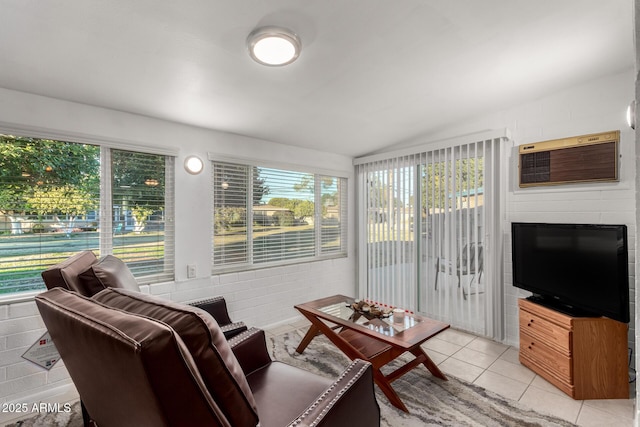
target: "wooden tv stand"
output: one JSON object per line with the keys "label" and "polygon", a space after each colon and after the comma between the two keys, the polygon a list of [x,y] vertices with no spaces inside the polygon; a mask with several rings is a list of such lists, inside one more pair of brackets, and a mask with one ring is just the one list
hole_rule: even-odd
{"label": "wooden tv stand", "polygon": [[520,362],[574,399],[629,399],[627,349],[627,341],[628,325],[603,317],[573,317],[524,299],[519,299]]}

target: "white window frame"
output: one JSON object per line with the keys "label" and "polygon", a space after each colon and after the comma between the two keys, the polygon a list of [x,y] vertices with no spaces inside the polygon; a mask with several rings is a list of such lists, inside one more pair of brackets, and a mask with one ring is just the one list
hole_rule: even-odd
{"label": "white window frame", "polygon": [[[124,139],[117,139],[69,131],[63,131],[47,128],[18,125],[0,121],[0,134],[18,135],[24,137],[47,139],[64,142],[95,145],[100,147],[101,153],[101,176],[110,176],[108,180],[101,180],[100,211],[100,226],[103,227],[112,222],[110,183],[111,179],[110,164],[105,168],[102,156],[106,149],[115,149],[167,156],[170,160],[166,170],[167,178],[171,180],[171,184],[166,187],[165,197],[166,221],[170,228],[169,235],[171,240],[169,254],[165,253],[165,263],[171,264],[172,276],[175,279],[175,159],[179,153],[177,149],[142,144]],[[0,295],[0,305],[32,300],[38,294],[43,291],[39,290],[10,293]],[[107,246],[113,235],[107,236],[100,235],[100,252],[102,256],[111,253],[111,248]],[[108,186],[109,190],[105,192],[102,187],[105,182],[109,182]],[[107,206],[103,199],[110,199]],[[165,233],[165,245],[167,238],[168,233]],[[102,175],[108,171],[109,175]]]}
{"label": "white window frame", "polygon": [[[344,258],[348,256],[348,229],[349,225],[348,206],[348,193],[349,177],[345,172],[304,166],[281,162],[258,160],[252,158],[236,157],[210,152],[207,157],[211,164],[211,180],[213,184],[214,170],[214,164],[218,162],[240,165],[249,167],[268,168],[314,175],[314,197],[315,211],[314,215],[315,251],[313,256],[296,258],[282,261],[253,263],[253,209],[248,209],[247,216],[247,262],[228,265],[214,265],[214,257],[213,240],[216,227],[212,226],[212,245],[211,268],[212,274],[217,274],[245,270],[254,270],[289,265],[306,263],[337,258]],[[336,178],[342,180],[340,199],[340,236],[341,242],[339,251],[323,253],[322,248],[321,229],[322,209],[320,201],[321,195],[321,184],[320,180],[322,176]],[[253,185],[250,184],[247,193],[247,199],[252,200]],[[213,207],[214,190],[212,185],[211,195]]]}

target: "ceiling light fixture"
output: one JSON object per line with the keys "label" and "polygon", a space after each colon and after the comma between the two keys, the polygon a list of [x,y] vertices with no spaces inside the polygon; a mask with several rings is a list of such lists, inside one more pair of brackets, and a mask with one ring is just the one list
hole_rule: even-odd
{"label": "ceiling light fixture", "polygon": [[250,55],[255,61],[263,65],[270,66],[282,66],[287,65],[295,61],[300,54],[301,48],[301,43],[299,38],[296,34],[289,30],[281,27],[268,26],[258,28],[251,32],[247,40],[247,44]]}
{"label": "ceiling light fixture", "polygon": [[191,155],[193,156],[189,156],[185,159],[184,166],[186,171],[192,175],[196,175],[202,172],[204,165],[203,161],[199,157]]}

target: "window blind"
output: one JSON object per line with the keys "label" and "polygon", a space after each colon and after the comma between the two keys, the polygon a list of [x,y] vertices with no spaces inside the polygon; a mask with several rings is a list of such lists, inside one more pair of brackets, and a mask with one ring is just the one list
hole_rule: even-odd
{"label": "window blind", "polygon": [[45,268],[58,262],[79,251],[86,250],[98,250],[99,244],[98,219],[100,190],[99,182],[100,170],[100,150],[98,146],[8,135],[0,135],[0,293],[5,294],[40,289],[44,286],[40,274]]}
{"label": "window blind", "polygon": [[346,178],[342,178],[268,167],[212,161],[213,221],[213,269],[280,264],[330,256],[346,256],[347,231],[346,222],[347,203]]}
{"label": "window blind", "polygon": [[172,280],[174,276],[174,243],[173,170],[173,158],[160,155],[118,150],[112,149],[111,154],[111,194],[110,203],[112,211],[111,221],[112,233],[111,253],[124,261],[140,285]]}
{"label": "window blind", "polygon": [[122,258],[129,266],[140,285],[174,279],[173,172],[173,157],[112,149],[95,145],[1,134],[0,139],[0,293],[12,293],[44,288],[40,272],[82,250],[91,250],[98,256],[112,253]]}

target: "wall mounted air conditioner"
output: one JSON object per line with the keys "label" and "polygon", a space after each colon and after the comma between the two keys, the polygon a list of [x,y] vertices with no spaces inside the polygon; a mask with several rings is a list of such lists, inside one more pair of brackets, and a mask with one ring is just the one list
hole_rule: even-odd
{"label": "wall mounted air conditioner", "polygon": [[519,187],[525,187],[599,181],[618,181],[618,159],[620,131],[611,131],[602,133],[586,135],[522,145],[519,148]]}

